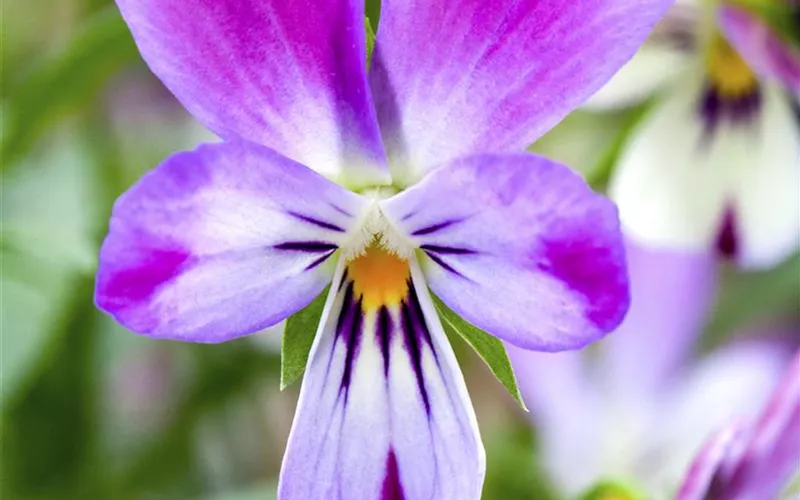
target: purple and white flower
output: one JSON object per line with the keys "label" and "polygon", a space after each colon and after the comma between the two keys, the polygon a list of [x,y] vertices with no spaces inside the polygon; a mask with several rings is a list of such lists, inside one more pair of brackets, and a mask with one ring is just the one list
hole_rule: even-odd
{"label": "purple and white flower", "polygon": [[716,286],[716,259],[712,252],[672,252],[650,249],[628,242],[627,249],[632,301],[628,314],[618,329],[588,352],[537,353],[509,347],[509,353],[516,369],[521,390],[531,410],[532,421],[539,431],[542,463],[555,485],[567,495],[576,495],[608,478],[635,484],[653,499],[670,498],[697,449],[708,434],[734,417],[757,409],[778,379],[792,352],[782,342],[784,330],[760,331],[779,338],[767,340],[740,338],[699,358],[692,355],[714,302]]}
{"label": "purple and white flower", "polygon": [[731,423],[716,432],[697,455],[687,473],[676,500],[757,500],[778,498],[793,476],[800,474],[800,355],[799,351],[760,416],[752,422],[742,420]]}
{"label": "purple and white flower", "polygon": [[[609,186],[609,196],[618,203],[625,232],[642,243],[666,249],[691,250],[716,249],[745,268],[765,268],[775,265],[800,248],[800,126],[800,120],[795,110],[800,92],[800,48],[751,11],[727,1],[679,0],[630,63],[587,103],[587,109],[606,110],[638,103],[652,97],[652,105],[624,145]],[[790,8],[788,0],[772,2],[788,19]]]}
{"label": "purple and white flower", "polygon": [[433,306],[429,289],[469,322],[520,348],[550,351],[581,348],[615,328],[628,308],[628,286],[616,208],[567,168],[521,151],[602,86],[633,53],[668,6],[669,0],[615,1],[384,0],[374,53],[367,72],[363,4],[360,0],[117,0],[148,65],[197,119],[225,140],[168,158],[118,200],[100,256],[96,303],[130,329],[148,336],[197,342],[223,342],[263,329],[304,308],[330,284],[330,291],[311,352],[280,479],[280,499],[478,499],[485,471],[483,448],[462,376]]}

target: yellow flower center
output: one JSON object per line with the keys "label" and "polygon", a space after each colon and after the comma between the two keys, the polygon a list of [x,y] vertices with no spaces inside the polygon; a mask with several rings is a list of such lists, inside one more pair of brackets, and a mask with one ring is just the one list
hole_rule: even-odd
{"label": "yellow flower center", "polygon": [[408,261],[397,256],[374,242],[367,248],[365,252],[352,260],[348,265],[348,275],[353,280],[355,296],[361,297],[364,311],[376,310],[382,306],[398,306],[408,293],[410,270]]}
{"label": "yellow flower center", "polygon": [[742,97],[754,93],[758,86],[758,81],[755,75],[748,65],[727,41],[718,35],[712,42],[709,49],[707,59],[707,70],[711,85],[721,96],[733,99]]}

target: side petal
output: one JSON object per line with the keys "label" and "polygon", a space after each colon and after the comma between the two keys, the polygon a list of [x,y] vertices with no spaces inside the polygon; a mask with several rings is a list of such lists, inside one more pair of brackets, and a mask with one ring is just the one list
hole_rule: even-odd
{"label": "side petal", "polygon": [[433,498],[475,500],[479,498],[484,476],[485,458],[474,415],[459,368],[435,312],[417,264],[412,261],[402,300],[375,302],[372,287],[381,279],[364,284],[350,268],[333,288],[312,350],[282,468],[278,497],[282,500],[386,500],[395,499],[420,500]]}
{"label": "side petal", "polygon": [[200,146],[196,151],[176,154],[146,176],[121,197],[115,205],[108,235],[101,249],[96,288],[96,303],[128,328],[150,336],[199,342],[219,342],[254,332],[278,322],[308,304],[330,281],[332,270],[325,262],[336,250],[367,203],[361,197],[347,191],[305,167],[260,146],[242,141]]}
{"label": "side petal", "polygon": [[484,155],[464,157],[434,171],[415,186],[383,202],[381,206],[390,223],[423,251],[422,265],[431,288],[450,308],[478,327],[522,348],[549,351],[579,348],[601,337],[619,324],[628,306],[629,298],[623,246],[616,209],[610,201],[594,193],[579,176],[565,167],[533,155]]}
{"label": "side petal", "polygon": [[369,185],[389,182],[377,123],[366,80],[364,17],[364,3],[357,0],[330,0],[323,2],[307,0],[277,1],[235,0],[116,0],[147,64],[196,118],[225,139],[242,138],[264,145],[331,178],[349,185]]}
{"label": "side petal", "polygon": [[769,25],[743,7],[731,5],[722,5],[718,12],[718,23],[726,37],[752,68],[764,78],[773,80],[787,88],[796,95],[800,95],[800,50],[792,46],[787,40],[783,40]]}
{"label": "side petal", "polygon": [[628,313],[619,328],[599,345],[603,354],[598,360],[602,370],[609,379],[610,389],[617,397],[638,399],[664,390],[686,362],[702,332],[716,295],[717,268],[715,255],[709,251],[687,252],[657,250],[626,240],[626,249],[632,301]]}
{"label": "side petal", "polygon": [[731,474],[730,484],[726,498],[775,498],[800,466],[800,397],[800,352],[798,352],[773,394],[765,410],[755,424],[736,467]]}
{"label": "side petal", "polygon": [[523,150],[594,93],[632,56],[669,5],[672,0],[645,0],[633,3],[610,0],[571,2],[556,0],[467,0],[384,0],[382,4],[380,22],[370,72],[370,79],[382,132],[395,179],[407,184],[417,181],[431,168],[456,157],[477,152],[511,152]]}

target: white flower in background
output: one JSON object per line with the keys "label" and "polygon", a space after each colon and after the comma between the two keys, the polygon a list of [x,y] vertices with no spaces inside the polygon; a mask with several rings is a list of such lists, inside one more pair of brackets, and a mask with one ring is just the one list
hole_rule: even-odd
{"label": "white flower in background", "polygon": [[[725,2],[701,2],[697,0],[679,0],[635,58],[586,104],[592,110],[607,110],[637,104],[652,96],[652,105],[623,148],[609,186],[610,196],[618,203],[626,232],[638,241],[661,249],[702,249],[715,248],[745,268],[765,268],[776,264],[800,248],[800,120],[797,113],[797,99],[800,94],[800,50],[753,12]],[[770,3],[764,0],[764,7],[771,6],[785,22],[792,18],[789,0],[780,0]]]}

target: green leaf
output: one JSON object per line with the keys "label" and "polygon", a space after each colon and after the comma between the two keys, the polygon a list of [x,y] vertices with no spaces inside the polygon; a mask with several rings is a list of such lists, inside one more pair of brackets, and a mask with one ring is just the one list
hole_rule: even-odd
{"label": "green leaf", "polygon": [[487,365],[491,371],[514,399],[518,402],[523,409],[527,411],[526,407],[519,389],[513,369],[504,346],[500,340],[472,325],[451,310],[437,297],[432,295],[433,302],[442,320],[443,326],[448,333],[456,333],[469,343]]}
{"label": "green leaf", "polygon": [[288,318],[282,338],[281,373],[281,391],[303,376],[311,347],[313,343],[330,287],[327,288],[305,308]]}
{"label": "green leaf", "polygon": [[3,132],[0,145],[3,156],[0,169],[4,170],[26,152],[54,121],[68,113],[79,109],[92,99],[113,74],[125,65],[141,60],[128,29],[116,8],[112,6],[91,18],[74,39],[69,42],[65,50],[53,58],[46,61],[35,71],[11,85],[7,99],[4,103]]}
{"label": "green leaf", "polygon": [[371,61],[371,57],[374,49],[375,39],[375,32],[373,28],[369,18],[365,17],[364,21],[365,25],[366,37],[366,47],[367,53],[366,57],[367,61],[367,67],[369,67]]}

